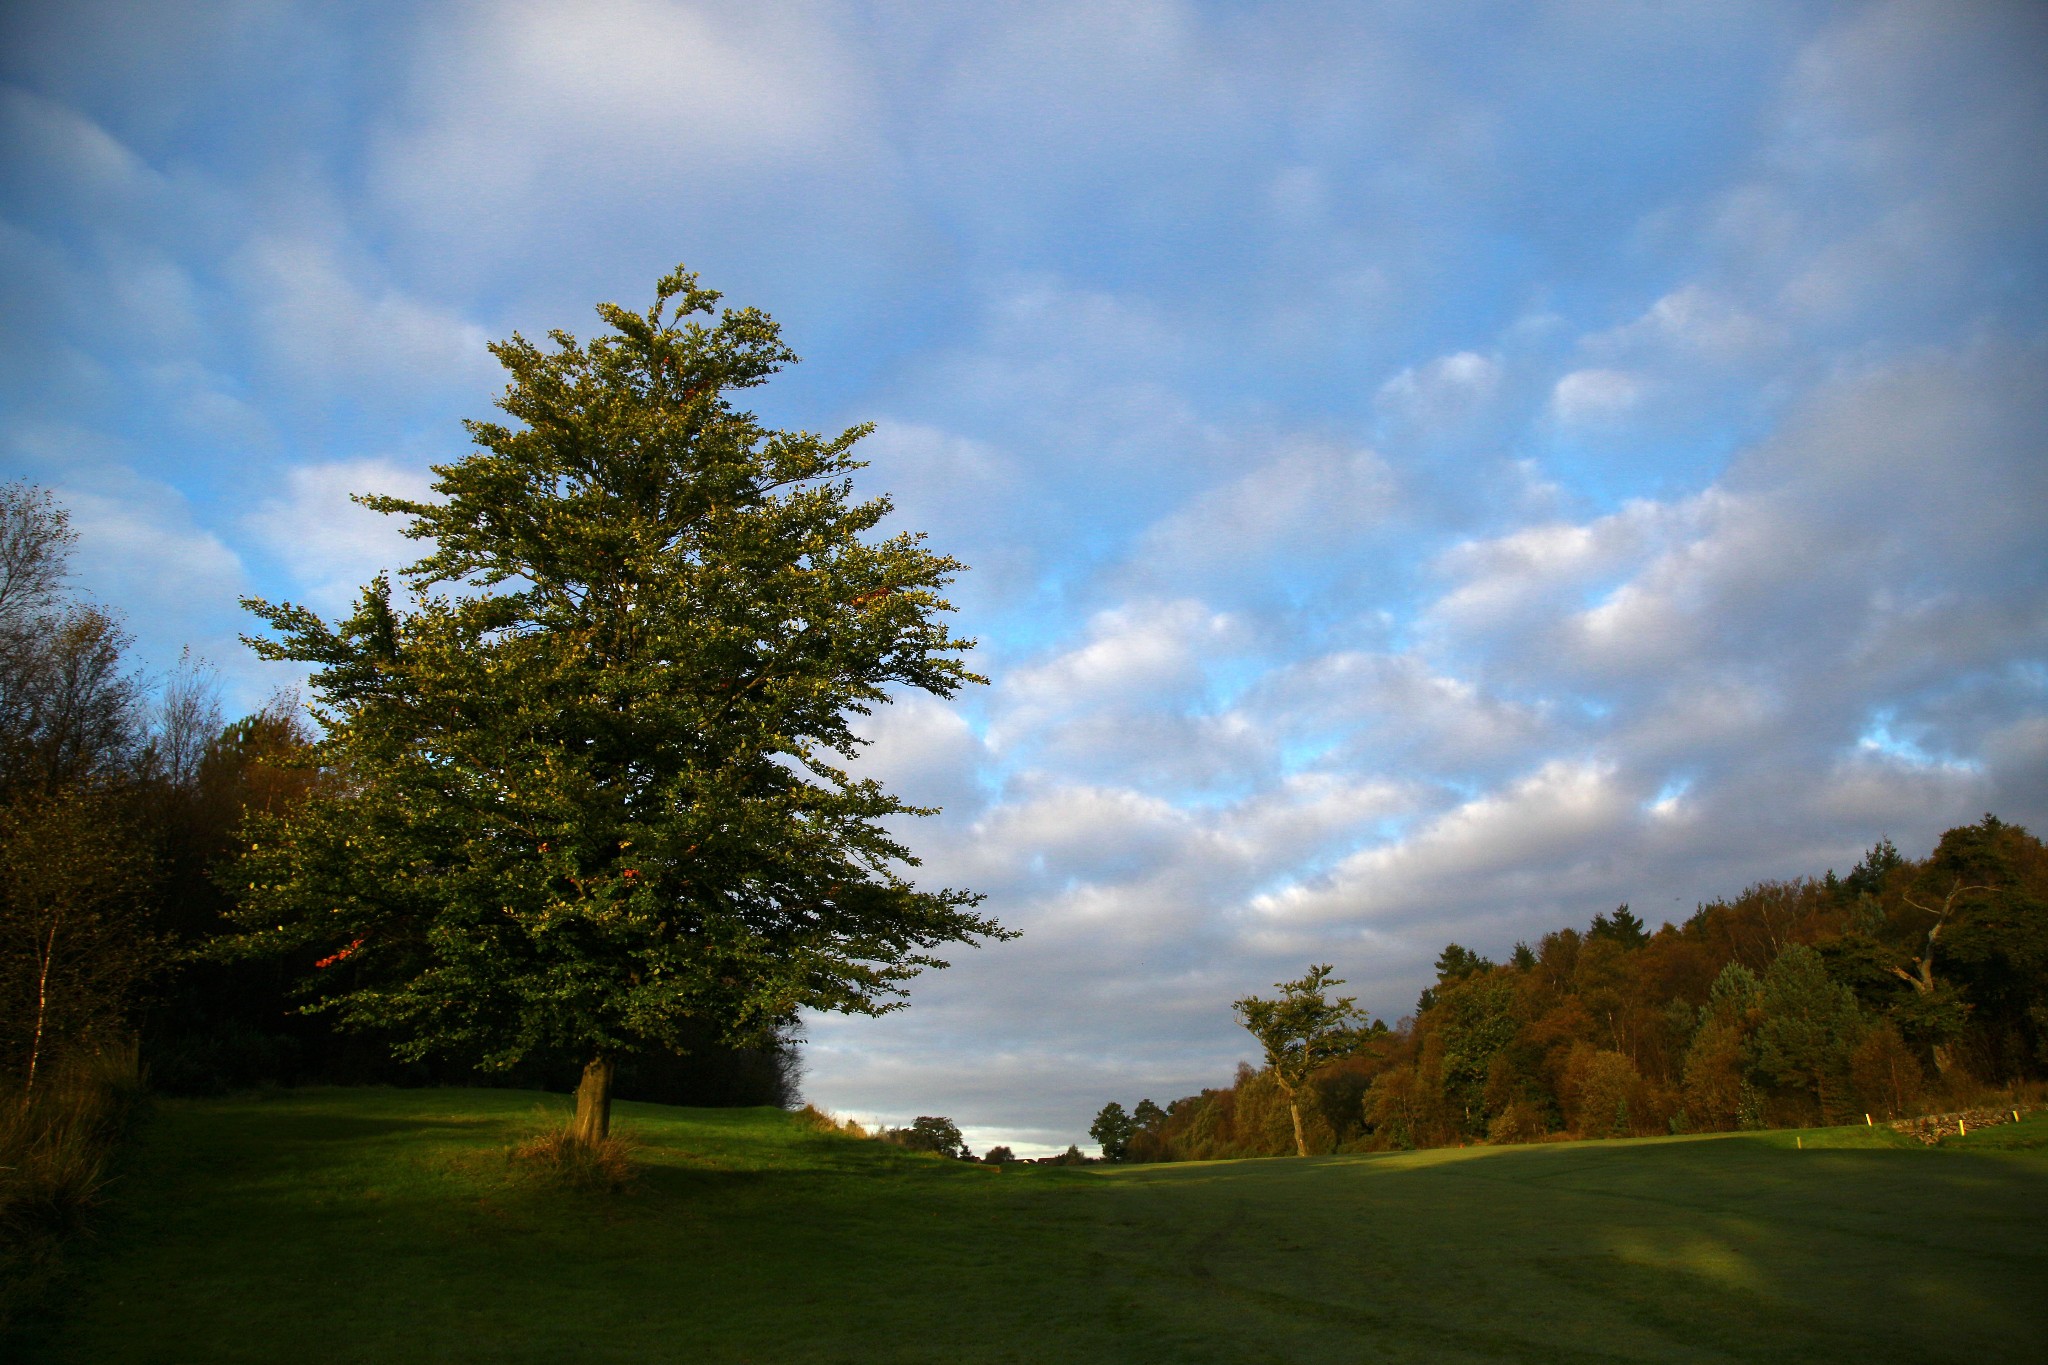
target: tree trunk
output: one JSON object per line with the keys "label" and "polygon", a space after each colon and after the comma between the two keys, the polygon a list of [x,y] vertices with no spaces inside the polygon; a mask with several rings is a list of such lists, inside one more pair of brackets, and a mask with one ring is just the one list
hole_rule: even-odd
{"label": "tree trunk", "polygon": [[1298,1103],[1290,1096],[1289,1106],[1298,1156],[1307,1157],[1307,1153]]}
{"label": "tree trunk", "polygon": [[599,1057],[586,1064],[576,1094],[575,1114],[570,1127],[570,1137],[584,1147],[594,1147],[608,1136],[614,1063],[609,1057]]}

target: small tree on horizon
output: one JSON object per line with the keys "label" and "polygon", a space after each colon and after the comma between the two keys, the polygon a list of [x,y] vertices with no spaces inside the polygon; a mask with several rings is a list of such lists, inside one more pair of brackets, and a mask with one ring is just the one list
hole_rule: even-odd
{"label": "small tree on horizon", "polygon": [[1282,995],[1273,1001],[1252,996],[1237,1000],[1232,1007],[1241,1024],[1262,1044],[1266,1062],[1287,1101],[1298,1155],[1307,1156],[1300,1106],[1302,1090],[1311,1076],[1328,1063],[1351,1052],[1356,1044],[1359,1024],[1364,1017],[1351,996],[1331,1000],[1326,992],[1345,983],[1334,977],[1331,964],[1313,965],[1302,979],[1275,985]]}
{"label": "small tree on horizon", "polygon": [[304,607],[248,600],[275,636],[249,642],[263,658],[306,663],[324,735],[312,752],[331,780],[299,809],[257,818],[240,872],[242,936],[223,951],[296,955],[343,1024],[387,1032],[401,1058],[453,1055],[496,1069],[539,1055],[583,1064],[572,1133],[587,1144],[607,1135],[614,1060],[631,1049],[683,1047],[694,1026],[745,1042],[809,1008],[874,1014],[895,1008],[936,945],[1007,935],[965,890],[919,890],[900,870],[917,862],[883,822],[922,811],[844,769],[861,744],[848,723],[904,688],[946,697],[976,678],[958,657],[972,645],[944,629],[942,588],[962,566],[907,534],[871,539],[891,503],[851,498],[860,426],[834,437],[766,429],[727,399],[795,360],[772,320],[754,308],[714,310],[720,296],[680,269],[662,279],[646,314],[599,305],[612,333],[585,344],[558,330],[545,350],[517,335],[490,348],[511,376],[500,405],[516,424],[467,423],[478,449],[436,469],[435,501],[359,497],[431,549],[404,573],[409,603],[376,578],[347,618],[331,625]]}

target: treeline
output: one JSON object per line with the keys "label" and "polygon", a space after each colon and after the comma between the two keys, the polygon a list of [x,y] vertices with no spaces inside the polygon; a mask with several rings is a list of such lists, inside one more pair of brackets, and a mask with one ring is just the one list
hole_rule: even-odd
{"label": "treeline", "polygon": [[[153,1089],[190,1094],[303,1083],[486,1084],[573,1089],[581,1060],[540,1057],[510,1071],[482,1073],[455,1064],[394,1062],[387,1038],[333,1028],[326,1015],[306,1013],[306,984],[324,964],[282,957],[224,958],[214,948],[234,926],[244,825],[254,815],[280,813],[323,785],[348,779],[312,763],[310,731],[295,694],[281,694],[256,714],[228,722],[207,669],[189,662],[166,679],[149,679],[129,663],[130,638],[112,614],[68,589],[66,564],[75,538],[65,511],[42,489],[20,483],[0,486],[0,1097],[21,1109],[72,1071],[102,1076],[115,1058]],[[708,1025],[688,1049],[620,1059],[618,1089],[622,1097],[692,1104],[785,1104],[794,1099],[798,1056],[787,1032],[745,1048],[725,1045]]]}
{"label": "treeline", "polygon": [[[1297,1087],[1307,1151],[1324,1153],[1813,1125],[1894,1118],[1967,1101],[1989,1087],[2037,1084],[2048,1077],[2048,848],[2025,829],[1992,817],[1946,832],[1926,859],[1908,860],[1884,839],[1847,875],[1762,883],[1652,933],[1626,905],[1593,918],[1587,930],[1559,929],[1497,963],[1455,943],[1446,947],[1411,1019],[1347,1030],[1338,1054]],[[1297,1149],[1285,1084],[1274,1069],[1241,1065],[1232,1084],[1171,1102],[1105,1107],[1092,1132],[1113,1160],[1166,1161],[1289,1154]]]}

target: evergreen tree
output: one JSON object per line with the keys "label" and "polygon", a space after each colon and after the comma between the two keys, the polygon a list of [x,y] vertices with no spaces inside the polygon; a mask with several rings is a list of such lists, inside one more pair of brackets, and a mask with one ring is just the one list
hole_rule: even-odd
{"label": "evergreen tree", "polygon": [[1852,990],[1830,979],[1821,955],[1811,947],[1796,943],[1779,955],[1764,976],[1759,997],[1761,1016],[1754,1038],[1756,1066],[1772,1080],[1811,1093],[1824,1121],[1833,1121],[1844,1114],[1850,1058],[1866,1027]]}
{"label": "evergreen tree", "polygon": [[1632,913],[1628,905],[1624,902],[1611,914],[1596,915],[1589,928],[1588,940],[1608,940],[1627,948],[1641,947],[1648,939],[1644,921]]}
{"label": "evergreen tree", "polygon": [[869,537],[891,504],[851,497],[858,427],[833,438],[767,429],[728,400],[794,360],[771,319],[753,308],[714,312],[720,296],[680,269],[663,279],[648,313],[600,305],[612,333],[586,344],[560,331],[546,350],[517,335],[490,348],[511,375],[500,405],[516,424],[467,423],[478,449],[436,470],[435,501],[362,497],[431,548],[404,576],[411,598],[402,605],[381,576],[336,625],[292,604],[247,603],[276,634],[250,643],[266,658],[309,663],[324,734],[315,754],[335,779],[299,808],[261,820],[244,866],[243,951],[296,953],[344,1023],[389,1032],[401,1056],[464,1055],[490,1068],[548,1055],[583,1062],[575,1132],[586,1143],[606,1134],[614,1059],[629,1049],[678,1046],[707,1020],[730,1039],[757,1038],[802,1007],[871,1013],[893,1008],[937,945],[1005,934],[964,890],[918,890],[900,870],[916,862],[883,821],[916,810],[841,766],[860,746],[848,722],[904,687],[946,696],[974,678],[938,615],[957,562],[924,549],[921,536]]}

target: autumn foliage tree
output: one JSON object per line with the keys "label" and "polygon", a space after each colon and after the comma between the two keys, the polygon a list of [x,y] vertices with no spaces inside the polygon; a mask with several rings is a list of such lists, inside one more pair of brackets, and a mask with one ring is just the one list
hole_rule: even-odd
{"label": "autumn foliage tree", "polygon": [[756,1037],[803,1007],[872,1013],[892,1008],[937,946],[1004,934],[965,890],[921,890],[906,877],[915,860],[883,822],[918,811],[845,767],[860,745],[849,722],[904,688],[946,697],[973,678],[943,623],[943,588],[960,566],[910,535],[874,536],[891,504],[851,496],[858,427],[834,437],[768,429],[730,400],[794,360],[771,319],[753,308],[716,310],[720,297],[681,269],[663,278],[646,313],[600,305],[609,333],[586,344],[558,331],[544,349],[517,335],[491,348],[511,377],[500,404],[512,422],[470,422],[475,451],[435,470],[434,501],[363,497],[428,548],[403,576],[405,595],[379,577],[345,619],[330,623],[299,605],[250,602],[274,634],[252,643],[263,657],[307,663],[324,733],[314,753],[333,781],[295,809],[258,818],[244,864],[241,952],[291,952],[344,1023],[388,1032],[401,1056],[457,1055],[500,1069],[537,1055],[582,1062],[574,1134],[588,1142],[606,1134],[614,1061],[629,1049],[682,1046],[708,1020],[727,1038]]}

